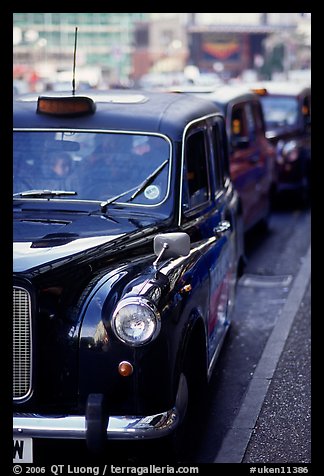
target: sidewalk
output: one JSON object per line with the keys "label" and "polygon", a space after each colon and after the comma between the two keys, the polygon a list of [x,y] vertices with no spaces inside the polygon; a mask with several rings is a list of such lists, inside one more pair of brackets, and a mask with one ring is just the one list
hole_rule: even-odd
{"label": "sidewalk", "polygon": [[309,283],[295,318],[283,351],[279,361],[247,448],[242,463],[311,463],[311,381],[311,342],[310,309],[311,287]]}
{"label": "sidewalk", "polygon": [[225,438],[214,463],[307,463],[311,461],[310,399],[310,335],[311,331],[310,316],[310,296],[311,252],[310,248],[295,279],[286,302],[269,338],[254,374],[239,412]]}

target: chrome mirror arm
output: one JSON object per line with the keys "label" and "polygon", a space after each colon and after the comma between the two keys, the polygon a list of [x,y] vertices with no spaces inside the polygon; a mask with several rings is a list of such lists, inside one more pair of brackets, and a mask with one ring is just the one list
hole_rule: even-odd
{"label": "chrome mirror arm", "polygon": [[157,265],[160,260],[162,257],[164,253],[169,247],[168,243],[165,242],[163,245],[161,250],[156,259],[153,263],[154,268],[157,269]]}

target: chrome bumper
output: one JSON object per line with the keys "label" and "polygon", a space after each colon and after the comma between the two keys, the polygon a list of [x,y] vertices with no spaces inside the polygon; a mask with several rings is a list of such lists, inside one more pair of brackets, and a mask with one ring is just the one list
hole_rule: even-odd
{"label": "chrome bumper", "polygon": [[[49,416],[34,414],[14,414],[13,421],[13,432],[14,436],[37,438],[79,439],[86,439],[87,424],[85,416]],[[179,414],[176,408],[171,409],[171,410],[151,416],[140,417],[132,416],[110,416],[106,433],[107,439],[123,440],[144,439],[150,439],[159,438],[167,435],[175,429],[179,421]]]}

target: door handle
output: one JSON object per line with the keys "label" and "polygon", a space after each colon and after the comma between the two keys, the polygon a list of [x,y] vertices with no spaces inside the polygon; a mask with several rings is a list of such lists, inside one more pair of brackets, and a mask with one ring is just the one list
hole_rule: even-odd
{"label": "door handle", "polygon": [[228,220],[224,220],[220,222],[219,223],[213,230],[215,234],[220,236],[227,231],[230,230],[231,226],[230,222]]}

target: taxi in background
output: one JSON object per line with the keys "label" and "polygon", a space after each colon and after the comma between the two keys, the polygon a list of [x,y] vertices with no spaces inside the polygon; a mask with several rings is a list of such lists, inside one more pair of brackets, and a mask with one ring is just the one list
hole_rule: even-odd
{"label": "taxi in background", "polygon": [[277,152],[276,162],[277,166],[277,192],[296,193],[303,204],[308,202],[310,194],[311,166],[311,87],[303,82],[273,81],[267,81],[254,85],[251,90],[259,94],[264,113],[266,126],[266,136],[276,146]]}
{"label": "taxi in background", "polygon": [[83,445],[77,457],[90,453],[109,455],[109,441],[116,440],[166,439],[175,454],[183,435],[190,431],[188,415],[199,412],[199,407],[231,321],[237,281],[243,258],[243,227],[238,195],[230,179],[225,121],[214,103],[193,96],[189,102],[184,95],[135,91],[94,91],[86,95],[53,92],[48,96],[28,95],[14,98],[14,149],[13,340],[14,462],[39,462],[39,442],[78,441]]}
{"label": "taxi in background", "polygon": [[215,103],[220,109],[225,117],[229,148],[230,172],[233,183],[240,197],[242,206],[244,226],[244,232],[259,224],[266,225],[270,214],[273,198],[275,194],[277,181],[275,164],[276,150],[266,136],[266,132],[263,112],[259,96],[251,91],[248,87],[237,85],[218,85],[214,87],[186,86],[175,90],[188,94],[195,95],[207,99]]}

